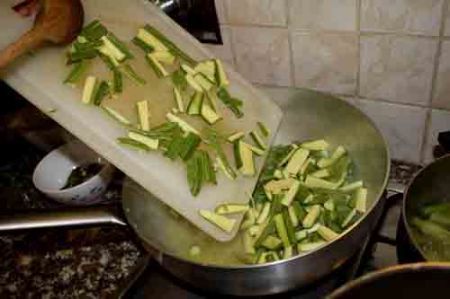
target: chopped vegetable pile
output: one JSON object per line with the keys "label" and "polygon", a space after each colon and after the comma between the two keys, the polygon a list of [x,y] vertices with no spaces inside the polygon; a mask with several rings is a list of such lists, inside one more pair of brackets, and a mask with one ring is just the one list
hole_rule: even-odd
{"label": "chopped vegetable pile", "polygon": [[428,259],[440,261],[450,261],[450,203],[441,203],[435,204],[428,205],[420,209],[418,216],[412,218],[411,221],[413,228],[415,228],[414,232],[419,244],[424,251]]}
{"label": "chopped vegetable pile", "polygon": [[346,229],[358,220],[366,211],[367,190],[361,180],[355,180],[351,160],[343,146],[336,147],[333,151],[329,151],[329,145],[324,139],[296,144],[273,147],[270,152],[249,205],[229,204],[218,206],[214,212],[202,212],[204,217],[208,219],[224,230],[230,231],[235,221],[226,215],[241,213],[246,213],[240,228],[246,256],[246,263],[264,263],[289,258],[295,255],[313,250],[335,239]]}
{"label": "chopped vegetable pile", "polygon": [[[192,195],[197,196],[204,184],[217,184],[216,174],[217,170],[223,171],[228,178],[235,179],[238,173],[244,176],[256,176],[254,157],[263,155],[266,151],[270,133],[262,123],[255,124],[255,130],[248,134],[249,141],[244,141],[247,134],[242,132],[235,132],[227,136],[220,136],[214,129],[214,125],[223,119],[223,110],[228,109],[235,118],[243,118],[243,102],[229,93],[228,89],[230,82],[221,61],[217,59],[213,59],[197,62],[184,52],[154,27],[146,25],[139,29],[130,43],[142,51],[138,54],[132,53],[127,44],[119,39],[97,20],[87,25],[72,44],[68,53],[68,64],[73,67],[64,82],[73,85],[85,78],[81,102],[100,106],[113,118],[128,128],[128,134],[118,139],[119,144],[140,151],[148,152],[158,150],[168,159],[181,161],[185,164],[187,179]],[[134,124],[119,112],[103,104],[105,98],[117,99],[124,90],[125,78],[139,85],[145,85],[147,81],[134,70],[131,63],[136,55],[144,55],[147,64],[159,79],[169,81],[173,89],[173,108],[166,113],[166,121],[152,127],[149,120],[151,115],[147,99],[137,102],[136,109],[138,123]],[[88,74],[92,59],[101,59],[110,71],[110,78],[104,79]],[[188,117],[200,117],[209,127],[206,133],[189,123]],[[236,165],[233,167],[225,155],[224,146],[234,147]],[[208,213],[201,214],[207,219]]]}

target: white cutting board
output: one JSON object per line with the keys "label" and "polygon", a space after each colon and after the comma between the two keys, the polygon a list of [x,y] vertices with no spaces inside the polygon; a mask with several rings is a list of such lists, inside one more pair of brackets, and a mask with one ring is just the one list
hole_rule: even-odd
{"label": "white cutting board", "polygon": [[[240,177],[234,181],[230,180],[218,171],[218,186],[205,185],[197,197],[191,196],[186,179],[185,168],[182,162],[173,162],[165,158],[158,152],[148,154],[138,152],[119,146],[116,142],[117,137],[126,136],[126,130],[97,107],[84,105],[80,102],[81,90],[62,85],[62,81],[69,69],[65,65],[64,48],[51,48],[42,50],[22,58],[3,74],[3,79],[32,103],[80,139],[153,194],[204,231],[220,241],[227,241],[233,238],[239,228],[237,224],[231,233],[225,233],[199,216],[198,209],[213,210],[220,203],[228,202],[247,203],[256,183],[256,178],[251,179]],[[201,44],[153,5],[143,0],[84,0],[83,2],[85,13],[85,23],[97,18],[123,40],[129,41],[136,33],[138,28],[148,23],[160,30],[181,48],[197,60],[207,59],[213,56]],[[230,93],[244,100],[244,119],[236,120],[228,111],[225,123],[219,130],[230,133],[236,128],[248,132],[256,127],[256,121],[262,121],[272,132],[271,142],[281,120],[282,112],[268,97],[262,94],[226,65],[226,70],[231,82]],[[134,65],[139,72],[143,72],[148,82],[141,98],[137,98],[135,89],[133,99],[129,97],[110,100],[109,104],[130,118],[135,119],[134,101],[148,99],[150,103],[150,111],[155,118],[161,118],[167,111],[167,107],[174,106],[168,84],[162,84],[154,77],[149,68],[136,60]],[[21,18],[9,8],[14,1],[0,1],[0,48],[4,47],[22,34],[32,24],[32,20]],[[257,158],[258,171],[260,170],[265,157]],[[234,166],[234,160],[229,147],[227,154],[230,161]],[[131,81],[124,81],[124,86],[130,86]],[[238,224],[242,219],[242,215],[237,215]],[[133,52],[139,55],[144,53],[137,51]]]}

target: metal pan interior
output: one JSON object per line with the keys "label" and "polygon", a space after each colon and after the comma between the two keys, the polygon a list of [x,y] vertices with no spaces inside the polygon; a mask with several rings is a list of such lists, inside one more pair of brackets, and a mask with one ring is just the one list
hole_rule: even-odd
{"label": "metal pan interior", "polygon": [[[376,206],[386,185],[389,171],[389,155],[386,144],[381,134],[369,119],[360,111],[342,100],[326,94],[302,89],[296,89],[291,91],[289,95],[278,101],[285,114],[277,136],[275,144],[285,144],[296,141],[320,138],[324,138],[333,145],[343,145],[349,152],[356,167],[357,176],[363,179],[369,191],[368,198],[368,214]],[[253,267],[261,267],[261,265],[243,265],[240,255],[243,251],[241,239],[239,235],[231,242],[223,243],[215,241],[194,227],[185,220],[177,216],[168,208],[134,182],[127,180],[124,186],[123,193],[123,204],[126,217],[137,233],[147,244],[167,255],[173,256],[182,260],[188,260],[196,264],[211,265],[228,268]],[[189,256],[189,250],[193,245],[200,246],[201,254],[195,258]],[[340,236],[349,234],[365,217],[361,219]],[[324,246],[332,246],[336,240]]]}

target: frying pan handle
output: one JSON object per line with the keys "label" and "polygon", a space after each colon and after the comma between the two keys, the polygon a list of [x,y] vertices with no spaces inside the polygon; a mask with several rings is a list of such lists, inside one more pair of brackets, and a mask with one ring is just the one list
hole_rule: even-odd
{"label": "frying pan handle", "polygon": [[68,210],[47,212],[41,212],[23,213],[8,215],[4,215],[0,216],[0,233],[5,232],[11,232],[25,230],[46,228],[65,227],[71,227],[71,228],[88,226],[103,225],[119,225],[123,226],[127,225],[125,221],[116,209],[108,207],[90,207],[88,208],[76,208]]}
{"label": "frying pan handle", "polygon": [[391,192],[395,194],[402,194],[404,193],[406,189],[406,185],[398,183],[389,183],[387,187],[387,191]]}

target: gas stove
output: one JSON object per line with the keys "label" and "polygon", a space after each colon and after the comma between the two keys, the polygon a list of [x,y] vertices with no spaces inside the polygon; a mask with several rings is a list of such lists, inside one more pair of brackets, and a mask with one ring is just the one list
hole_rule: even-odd
{"label": "gas stove", "polygon": [[[23,297],[27,294],[33,296],[47,295],[57,297],[71,297],[76,296],[97,297],[102,294],[109,297],[138,298],[154,297],[159,298],[195,298],[218,297],[214,294],[205,294],[179,281],[166,272],[154,261],[150,261],[130,230],[119,228],[104,228],[106,229],[71,230],[50,230],[20,235],[0,236],[0,253],[5,258],[0,265],[0,297]],[[39,128],[45,132],[63,130],[47,119],[35,119],[29,116],[36,114],[22,109],[31,109],[23,99],[14,99],[19,96],[0,84],[4,104],[1,112],[3,125],[0,129],[1,140],[0,179],[0,193],[2,197],[0,211],[7,213],[17,210],[42,210],[64,208],[45,198],[34,189],[30,178],[35,165],[44,154],[64,140],[38,140],[33,137],[41,134],[31,134]],[[399,222],[401,211],[401,196],[387,191],[385,202],[385,212],[376,230],[362,245],[360,251],[345,264],[327,277],[305,288],[279,295],[279,297],[298,298],[321,298],[343,284],[368,272],[405,262],[417,261],[417,256],[409,250],[404,229]],[[387,189],[401,189],[410,179],[412,175],[420,167],[393,161],[390,179],[391,186]],[[120,193],[122,177],[118,176],[108,192],[109,203],[116,204],[120,201]],[[25,122],[10,121],[10,114],[28,115]],[[58,134],[46,134],[54,137]]]}
{"label": "gas stove", "polygon": [[[384,210],[372,235],[368,236],[358,252],[344,264],[326,277],[307,287],[293,290],[287,293],[270,296],[277,298],[322,298],[340,286],[367,273],[402,263],[420,261],[420,257],[411,248],[405,229],[401,220],[402,194],[398,192],[405,185],[406,177],[410,177],[412,172],[417,171],[418,166],[403,165],[395,165],[396,179],[390,181],[392,185],[387,189],[396,189],[397,191],[387,191],[383,197],[384,205]],[[124,286],[120,295],[123,298],[146,298],[150,297],[161,298],[221,298],[216,294],[209,294],[185,284],[163,269],[154,261],[144,259],[133,275]],[[411,172],[408,176],[405,172]]]}

